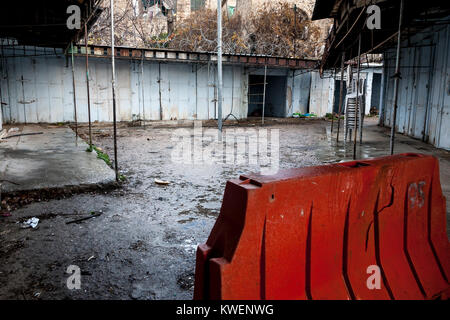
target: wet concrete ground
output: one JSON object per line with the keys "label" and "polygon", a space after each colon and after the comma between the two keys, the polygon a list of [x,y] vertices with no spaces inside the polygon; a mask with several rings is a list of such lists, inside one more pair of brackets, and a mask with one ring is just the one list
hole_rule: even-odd
{"label": "wet concrete ground", "polygon": [[8,125],[6,129],[14,127],[18,130],[11,133],[10,138],[2,140],[0,144],[0,177],[1,189],[3,193],[48,188],[68,188],[75,186],[109,185],[114,181],[114,171],[109,168],[103,160],[97,158],[96,152],[85,152],[89,145],[81,139],[76,139],[72,130],[67,127],[36,125],[22,125],[18,126]]}
{"label": "wet concrete ground", "polygon": [[[144,129],[140,127],[119,128],[119,160],[121,172],[128,178],[122,189],[111,191],[75,195],[65,199],[33,203],[14,211],[10,217],[0,217],[0,299],[192,299],[195,262],[195,251],[197,244],[205,242],[219,212],[225,184],[227,180],[256,169],[253,165],[218,164],[212,165],[183,165],[171,162],[171,155],[176,145],[171,139],[175,129],[165,128]],[[352,158],[352,145],[336,145],[329,132],[330,122],[317,120],[267,127],[280,130],[280,168],[286,168],[315,165],[340,161]],[[399,135],[396,152],[411,152],[432,153],[440,159],[442,185],[445,197],[450,200],[450,153],[430,146],[419,141]],[[375,119],[368,119],[363,146],[358,146],[358,158],[374,157],[387,155],[389,148],[389,130],[376,126]],[[102,148],[112,157],[113,152],[112,129],[99,127],[94,129],[94,143]],[[69,290],[66,286],[67,275],[66,270],[69,265],[78,265],[81,269],[81,290]],[[37,217],[41,220],[37,229],[22,229],[19,222],[29,217]],[[77,218],[88,216],[93,212],[102,215],[79,223],[65,224]],[[171,181],[169,185],[163,186],[155,184],[154,178]]]}

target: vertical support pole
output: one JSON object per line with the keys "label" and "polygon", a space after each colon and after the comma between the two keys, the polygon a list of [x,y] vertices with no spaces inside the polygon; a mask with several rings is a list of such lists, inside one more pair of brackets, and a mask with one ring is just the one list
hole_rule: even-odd
{"label": "vertical support pole", "polygon": [[385,83],[387,71],[387,64],[385,55],[383,52],[383,67],[381,79],[381,83],[379,109],[379,125],[383,127],[384,125],[384,118],[385,110],[384,105],[385,87]]}
{"label": "vertical support pole", "polygon": [[[25,98],[24,87],[24,79],[22,74],[21,79],[22,94],[22,98],[25,103],[26,100]],[[24,123],[27,123],[26,110],[26,105],[24,102],[23,107],[24,121]]]}
{"label": "vertical support pole", "polygon": [[214,70],[213,79],[214,77],[214,119],[217,119],[217,101],[218,103],[217,94],[217,70]]}
{"label": "vertical support pole", "polygon": [[145,52],[146,51],[142,50],[141,57],[141,81],[142,99],[142,103],[143,115],[142,115],[144,130],[146,126],[145,121],[145,98],[144,73],[144,58]]}
{"label": "vertical support pole", "polygon": [[231,109],[230,114],[225,117],[226,120],[230,115],[232,115],[234,104],[234,81],[235,83],[234,78],[234,67],[232,67],[232,90],[231,94],[232,92],[231,99]]}
{"label": "vertical support pole", "polygon": [[[448,105],[447,104],[441,103],[440,109],[437,114],[438,116],[439,126],[436,121],[435,128],[435,132],[434,137],[436,138],[435,142],[435,146],[438,147],[442,144],[440,144],[441,136],[444,134],[441,134],[442,126],[442,120],[445,114],[444,111]],[[449,42],[450,44],[449,37],[449,27],[447,24],[446,28],[445,47],[445,52],[449,52]],[[448,89],[446,90],[442,90],[441,96],[443,101],[445,100],[445,96],[448,95]],[[445,59],[444,62],[443,70],[448,70],[448,59]],[[444,82],[442,87],[446,88],[447,86],[446,82]],[[426,132],[429,132],[429,128],[427,129],[426,127],[423,129],[428,131]],[[430,85],[431,87],[431,82]]]}
{"label": "vertical support pole", "polygon": [[359,115],[359,89],[360,71],[360,67],[361,47],[361,33],[359,34],[358,47],[358,59],[357,72],[356,93],[355,113],[354,116],[354,134],[353,155],[353,160],[357,159],[356,158],[356,151],[358,123],[359,121],[360,123],[361,119],[358,119]]}
{"label": "vertical support pole", "polygon": [[267,65],[265,65],[264,72],[264,83],[263,96],[263,100],[262,117],[262,124],[264,125],[265,107],[266,90],[266,86],[267,70]]}
{"label": "vertical support pole", "polygon": [[89,75],[88,54],[88,43],[87,38],[88,40],[87,29],[87,25],[86,21],[84,25],[85,33],[85,47],[86,67],[86,75],[87,93],[88,113],[89,136],[89,149],[92,150],[92,137],[91,118],[90,100],[89,79]]}
{"label": "vertical support pole", "polygon": [[[26,101],[25,96],[24,84],[25,82],[23,75],[21,77],[22,88],[23,102],[24,102],[23,104],[24,120],[26,124],[27,122],[26,106],[25,101]],[[25,58],[26,55],[26,52],[25,45],[23,48],[24,52],[23,54]]]}
{"label": "vertical support pole", "polygon": [[[4,53],[4,49],[3,44],[4,46],[4,40],[2,39],[0,43],[1,43],[1,51],[2,65],[4,66],[5,78],[3,79],[6,79],[6,87],[8,99],[8,105],[11,106],[11,98],[9,82],[8,68],[7,63],[7,59]],[[10,106],[9,111],[9,121],[12,121],[12,109]],[[9,44],[9,39],[8,42]]]}
{"label": "vertical support pole", "polygon": [[[331,126],[331,134],[333,133],[334,125],[334,98],[333,98],[331,106],[332,110],[331,111],[331,119],[332,117]],[[336,81],[336,76],[337,72],[336,71],[336,67],[334,70],[334,78],[333,76],[334,81]],[[334,95],[335,86],[335,82],[333,87],[334,87],[333,93]]]}
{"label": "vertical support pole", "polygon": [[[428,135],[429,127],[428,123],[429,115],[429,110],[431,107],[431,100],[432,102],[431,95],[433,79],[433,76],[435,72],[435,56],[437,49],[433,40],[431,40],[430,43],[432,45],[430,49],[432,52],[429,63],[431,72],[429,72],[428,84],[427,89],[427,102],[425,108],[425,112],[423,128],[422,141],[424,142],[428,140]],[[448,45],[448,37],[449,39],[448,32],[448,27],[447,30],[447,34],[446,41]],[[442,69],[446,71],[446,68]]]}
{"label": "vertical support pole", "polygon": [[[366,79],[361,81],[362,83],[360,88],[359,89],[361,92],[362,90],[361,96],[361,100],[359,103],[359,119],[358,124],[359,128],[359,133],[360,145],[362,145],[362,140],[363,128],[365,112],[365,97],[364,100],[364,105],[363,102],[363,98],[365,91],[364,85],[367,80],[367,76]],[[359,100],[359,95],[358,98]]]}
{"label": "vertical support pole", "polygon": [[[348,139],[347,139],[350,132],[350,142],[351,140],[352,134],[351,136],[352,130],[349,125],[349,110],[348,105],[343,107],[344,109],[345,107],[344,127],[344,143],[346,144]],[[353,89],[353,83],[352,85],[353,77],[353,69],[351,64],[349,64],[347,72],[347,76],[348,90],[349,88],[352,93]],[[344,106],[346,102],[347,101],[344,101]]]}
{"label": "vertical support pole", "polygon": [[72,72],[73,92],[73,96],[74,110],[75,130],[76,138],[76,142],[78,139],[78,128],[77,113],[76,94],[75,72],[74,67],[74,57],[73,46],[73,42],[71,42],[71,62]]}
{"label": "vertical support pole", "polygon": [[345,56],[345,52],[342,52],[341,61],[340,85],[339,104],[338,114],[337,133],[336,142],[339,142],[340,124],[340,120],[342,112],[343,100],[344,77],[344,70]]}
{"label": "vertical support pole", "polygon": [[158,66],[158,79],[159,97],[159,103],[160,111],[159,109],[160,116],[160,120],[163,120],[163,113],[162,100],[161,83],[162,79],[161,78],[161,64],[159,61]]}
{"label": "vertical support pole", "polygon": [[291,89],[292,87],[291,94],[291,108],[287,111],[289,111],[287,115],[287,116],[292,115],[294,108],[295,102],[294,98],[295,92],[295,70],[296,69],[292,70],[292,84]]}
{"label": "vertical support pole", "polygon": [[118,164],[117,147],[117,128],[116,107],[115,84],[115,56],[114,33],[114,0],[110,0],[111,14],[111,45],[112,61],[111,59],[112,65],[112,88],[113,110],[113,127],[114,149],[115,171],[116,182],[120,181],[119,180]]}
{"label": "vertical support pole", "polygon": [[394,151],[395,134],[396,120],[397,115],[399,82],[400,76],[400,57],[401,35],[401,30],[402,26],[403,14],[404,0],[400,0],[399,26],[398,27],[397,47],[396,56],[396,67],[394,77],[394,99],[393,114],[391,124],[390,150],[390,154],[393,155]]}
{"label": "vertical support pole", "polygon": [[222,95],[223,85],[222,62],[222,15],[221,0],[217,0],[217,25],[218,51],[217,55],[218,63],[217,61],[218,69],[218,121],[219,137],[221,141],[222,134]]}
{"label": "vertical support pole", "polygon": [[294,4],[294,33],[293,37],[294,37],[293,41],[294,49],[294,58],[296,58],[296,54],[297,50],[296,46],[297,30],[297,6],[298,5]]}
{"label": "vertical support pole", "polygon": [[[3,54],[0,54],[0,133],[2,130],[3,120],[5,116],[3,114],[3,98],[1,86],[1,81],[3,77],[4,63]],[[0,42],[1,50],[0,52],[4,51],[3,50],[3,39],[1,39]],[[0,203],[1,201],[1,184],[0,186]],[[8,94],[9,96],[9,91]],[[1,203],[0,206],[1,208]]]}
{"label": "vertical support pole", "polygon": [[195,118],[197,121],[198,117],[198,64],[195,64]]}
{"label": "vertical support pole", "polygon": [[208,60],[207,69],[207,120],[211,119],[210,118],[210,113],[209,115],[210,109],[209,111],[210,105],[210,63]]}

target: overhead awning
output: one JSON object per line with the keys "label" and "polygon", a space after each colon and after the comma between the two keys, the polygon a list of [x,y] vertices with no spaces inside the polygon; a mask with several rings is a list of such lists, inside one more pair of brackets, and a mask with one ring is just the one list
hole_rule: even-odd
{"label": "overhead awning", "polygon": [[[397,40],[398,22],[400,1],[396,0],[361,1],[337,0],[317,0],[312,19],[334,18],[333,27],[327,39],[325,48],[320,67],[321,72],[326,69],[339,67],[342,52],[345,51],[347,59],[351,59],[357,56],[358,48],[358,37],[361,33],[361,53],[383,53],[386,49],[394,46]],[[448,0],[428,0],[419,2],[405,1],[405,5],[403,17],[403,27],[402,38],[406,39],[410,36],[432,25],[449,22],[443,18],[450,16],[450,5]],[[366,26],[367,8],[371,3],[379,6],[381,10],[381,28],[371,30]]]}
{"label": "overhead awning", "polygon": [[[16,39],[19,45],[43,46],[57,48],[66,48],[70,42],[78,40],[84,33],[83,27],[84,21],[87,21],[88,28],[95,22],[101,12],[98,5],[100,0],[26,0],[24,1],[4,1],[0,15],[0,38],[12,38]],[[67,20],[70,15],[67,11],[67,8],[72,5],[76,5],[80,7],[81,25],[82,26],[80,30],[75,29],[71,30],[67,27]]]}

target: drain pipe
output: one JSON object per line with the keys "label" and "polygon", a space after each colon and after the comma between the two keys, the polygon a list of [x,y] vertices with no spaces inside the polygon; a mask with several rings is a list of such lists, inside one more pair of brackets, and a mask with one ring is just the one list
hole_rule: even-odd
{"label": "drain pipe", "polygon": [[393,155],[394,151],[395,133],[396,122],[397,112],[398,104],[397,106],[398,100],[399,80],[401,76],[400,71],[400,57],[401,35],[401,31],[403,16],[404,0],[400,0],[399,26],[398,27],[397,47],[396,58],[396,67],[394,77],[394,99],[393,114],[391,124],[390,150],[390,154]]}

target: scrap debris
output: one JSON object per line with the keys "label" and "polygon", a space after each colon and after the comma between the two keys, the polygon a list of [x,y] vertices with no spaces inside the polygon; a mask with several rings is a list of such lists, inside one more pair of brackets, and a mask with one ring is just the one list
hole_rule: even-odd
{"label": "scrap debris", "polygon": [[43,132],[33,132],[31,133],[23,133],[19,134],[9,135],[5,137],[4,138],[4,139],[8,139],[14,137],[24,136],[37,135],[43,134]]}
{"label": "scrap debris", "polygon": [[168,185],[171,183],[168,181],[166,181],[155,178],[155,180],[154,180],[156,184],[161,185]]}
{"label": "scrap debris", "polygon": [[34,217],[29,219],[23,223],[23,228],[30,228],[30,227],[34,229],[35,228],[36,228],[39,222],[39,218]]}
{"label": "scrap debris", "polygon": [[102,212],[97,212],[99,213],[92,212],[91,215],[81,218],[73,220],[66,222],[66,224],[78,223],[79,222],[93,218],[102,215]]}

